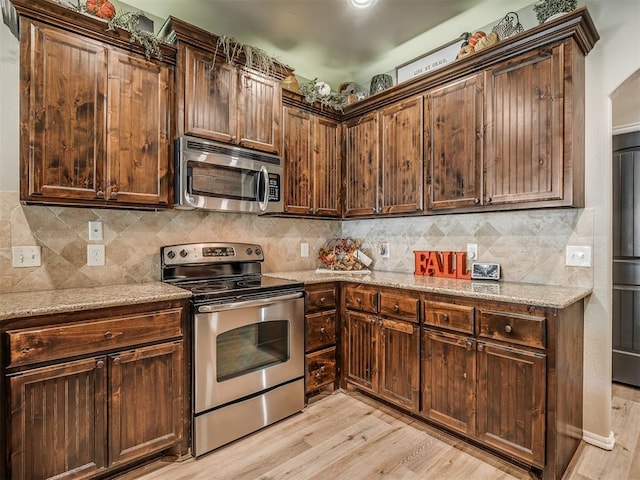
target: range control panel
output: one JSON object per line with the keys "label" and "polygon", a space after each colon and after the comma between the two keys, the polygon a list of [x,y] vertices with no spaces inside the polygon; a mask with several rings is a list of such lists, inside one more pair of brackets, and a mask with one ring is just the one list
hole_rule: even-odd
{"label": "range control panel", "polygon": [[187,244],[172,245],[161,247],[161,257],[162,265],[178,265],[200,263],[223,263],[257,261],[264,261],[264,256],[263,251],[260,245],[239,243],[193,243]]}

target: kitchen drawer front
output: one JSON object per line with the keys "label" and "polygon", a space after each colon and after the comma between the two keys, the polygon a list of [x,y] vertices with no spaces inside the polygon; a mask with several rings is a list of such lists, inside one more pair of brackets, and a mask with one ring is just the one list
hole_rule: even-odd
{"label": "kitchen drawer front", "polygon": [[397,295],[381,292],[380,295],[380,314],[387,316],[396,317],[413,322],[418,323],[418,309],[419,299],[407,296]]}
{"label": "kitchen drawer front", "polygon": [[331,311],[315,314],[305,316],[306,324],[306,351],[311,351],[332,345],[336,343],[336,309]]}
{"label": "kitchen drawer front", "polygon": [[315,290],[311,290],[307,292],[307,298],[306,311],[309,313],[336,308],[336,287],[331,287],[331,288]]}
{"label": "kitchen drawer front", "polygon": [[361,311],[371,313],[377,313],[378,297],[377,291],[369,288],[347,286],[344,290],[344,295],[345,307],[348,309]]}
{"label": "kitchen drawer front", "polygon": [[424,306],[424,320],[425,324],[464,333],[470,334],[474,334],[474,307],[433,301],[425,301]]}
{"label": "kitchen drawer front", "polygon": [[316,389],[320,387],[334,382],[336,377],[336,351],[335,346],[306,356],[306,366],[307,376],[306,391],[308,392]]}
{"label": "kitchen drawer front", "polygon": [[509,312],[505,312],[479,309],[478,320],[478,333],[479,337],[494,339],[543,349],[546,345],[546,321],[545,317]]}
{"label": "kitchen drawer front", "polygon": [[181,337],[183,334],[181,324],[182,308],[150,312],[149,313],[98,320],[8,331],[9,351],[9,367],[14,367],[81,355],[94,354],[105,351]]}

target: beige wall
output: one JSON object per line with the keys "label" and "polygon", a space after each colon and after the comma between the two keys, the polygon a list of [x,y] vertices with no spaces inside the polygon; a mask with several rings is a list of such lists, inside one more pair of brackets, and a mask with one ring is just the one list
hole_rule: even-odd
{"label": "beige wall", "polygon": [[[248,216],[194,212],[146,212],[23,206],[17,201],[18,179],[18,43],[4,25],[0,25],[0,104],[3,110],[0,119],[0,289],[37,290],[44,288],[85,284],[146,281],[157,278],[157,253],[159,245],[190,240],[239,240],[264,243],[269,259],[266,271],[315,267],[313,257],[304,262],[298,258],[299,242],[309,240],[312,255],[325,240],[339,235],[361,235],[372,241],[383,240],[391,242],[392,256],[389,260],[377,259],[378,268],[411,272],[411,249],[426,247],[460,249],[473,239],[478,239],[481,260],[495,260],[503,263],[505,278],[556,284],[594,284],[594,293],[588,301],[585,318],[584,424],[588,440],[606,446],[611,444],[610,397],[611,367],[611,94],[627,77],[640,68],[637,46],[640,42],[640,31],[633,20],[640,18],[640,3],[635,0],[612,0],[607,2],[586,1],[602,38],[586,60],[586,209],[546,212],[519,212],[511,217],[505,213],[441,216],[415,220],[397,219],[343,222],[273,219],[258,219]],[[87,241],[86,220],[103,219],[106,234],[107,266],[88,268],[82,263]],[[10,264],[10,247],[34,242],[43,246],[43,266],[38,269],[13,269]],[[594,268],[580,271],[562,266],[563,246],[573,242],[594,245]],[[457,25],[450,26],[448,34],[459,33]],[[129,258],[139,254],[142,260],[126,263]]]}

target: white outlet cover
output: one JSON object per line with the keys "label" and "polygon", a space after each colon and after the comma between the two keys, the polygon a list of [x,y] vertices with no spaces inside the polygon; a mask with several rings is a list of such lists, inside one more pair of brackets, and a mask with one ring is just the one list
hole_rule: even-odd
{"label": "white outlet cover", "polygon": [[309,256],[309,244],[307,243],[301,243],[300,246],[300,255],[305,258]]}
{"label": "white outlet cover", "polygon": [[592,265],[592,254],[590,246],[566,246],[566,266],[591,267]]}
{"label": "white outlet cover", "polygon": [[104,244],[100,244],[96,245],[94,244],[92,245],[87,245],[87,266],[105,266],[105,248]]}

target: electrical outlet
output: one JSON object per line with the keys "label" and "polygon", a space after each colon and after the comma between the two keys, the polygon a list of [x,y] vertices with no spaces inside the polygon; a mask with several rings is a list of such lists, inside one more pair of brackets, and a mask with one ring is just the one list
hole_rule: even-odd
{"label": "electrical outlet", "polygon": [[309,244],[307,243],[301,243],[300,246],[300,256],[304,258],[309,257]]}
{"label": "electrical outlet", "polygon": [[12,247],[12,266],[16,268],[27,267],[37,267],[41,266],[41,246],[19,246],[17,247]]}
{"label": "electrical outlet", "polygon": [[474,244],[468,243],[467,246],[467,258],[468,260],[477,261],[478,259],[478,244]]}
{"label": "electrical outlet", "polygon": [[103,240],[103,233],[102,222],[98,221],[88,221],[89,237],[89,241],[96,241]]}
{"label": "electrical outlet", "polygon": [[592,263],[591,254],[591,246],[566,246],[566,266],[591,267]]}
{"label": "electrical outlet", "polygon": [[105,248],[104,244],[91,244],[87,246],[87,266],[105,266]]}
{"label": "electrical outlet", "polygon": [[389,258],[390,256],[390,250],[389,243],[385,242],[381,242],[377,244],[377,246],[378,254],[383,258]]}

